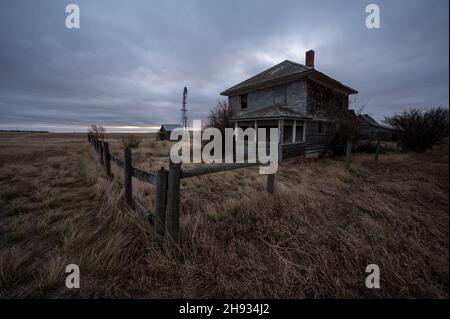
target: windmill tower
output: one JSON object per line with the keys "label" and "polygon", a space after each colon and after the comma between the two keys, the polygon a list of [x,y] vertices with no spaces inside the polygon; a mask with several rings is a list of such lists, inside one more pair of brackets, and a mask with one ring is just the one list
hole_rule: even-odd
{"label": "windmill tower", "polygon": [[187,115],[186,102],[187,104],[187,96],[188,92],[186,87],[184,87],[183,92],[183,99],[181,113],[181,126],[187,130],[189,130],[189,125]]}

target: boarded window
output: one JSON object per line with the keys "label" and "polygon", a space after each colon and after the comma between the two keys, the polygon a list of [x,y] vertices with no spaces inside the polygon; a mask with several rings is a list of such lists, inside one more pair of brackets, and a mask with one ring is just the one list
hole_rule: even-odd
{"label": "boarded window", "polygon": [[246,109],[247,107],[247,95],[245,94],[246,95],[241,95],[240,98],[240,103],[241,109]]}
{"label": "boarded window", "polygon": [[304,140],[303,132],[304,134],[304,129],[303,125],[297,125],[296,128],[296,132],[295,141],[298,142],[303,142]]}
{"label": "boarded window", "polygon": [[274,105],[277,106],[285,105],[286,103],[286,85],[282,85],[273,88],[273,97]]}

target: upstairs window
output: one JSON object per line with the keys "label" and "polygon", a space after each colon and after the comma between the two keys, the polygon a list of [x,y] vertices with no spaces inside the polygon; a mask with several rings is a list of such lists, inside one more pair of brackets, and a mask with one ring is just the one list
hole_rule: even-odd
{"label": "upstairs window", "polygon": [[247,107],[247,94],[243,95],[241,95],[240,98],[240,103],[241,109],[246,109]]}
{"label": "upstairs window", "polygon": [[275,106],[281,106],[286,104],[286,85],[281,85],[273,88],[273,101]]}

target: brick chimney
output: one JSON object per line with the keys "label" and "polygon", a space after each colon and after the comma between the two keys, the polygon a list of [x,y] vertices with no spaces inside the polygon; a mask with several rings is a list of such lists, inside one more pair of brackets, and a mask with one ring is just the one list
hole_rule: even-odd
{"label": "brick chimney", "polygon": [[310,50],[306,52],[305,58],[305,62],[306,66],[313,68],[314,68],[314,51],[312,50]]}

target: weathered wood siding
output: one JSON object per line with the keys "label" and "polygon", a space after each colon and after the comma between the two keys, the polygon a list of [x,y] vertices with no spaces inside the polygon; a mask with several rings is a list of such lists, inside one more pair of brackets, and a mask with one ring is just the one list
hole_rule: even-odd
{"label": "weathered wood siding", "polygon": [[[247,108],[242,110],[240,104],[240,96],[229,96],[229,103],[233,110],[235,116],[248,112],[274,105],[274,98],[273,87],[263,89],[247,93]],[[286,104],[281,106],[303,113],[306,113],[307,109],[306,107],[307,103],[307,88],[306,79],[301,81],[297,81],[286,84]]]}
{"label": "weathered wood siding", "polygon": [[[308,121],[306,128],[306,153],[310,153],[321,152],[325,150],[328,143],[329,143],[332,136],[333,128],[333,123],[329,122],[321,121]],[[319,126],[322,128],[319,131]]]}
{"label": "weathered wood siding", "polygon": [[394,140],[395,134],[395,132],[388,129],[384,129],[380,127],[373,126],[365,122],[361,122],[360,127],[362,140],[371,140],[390,141]]}
{"label": "weathered wood siding", "polygon": [[307,111],[311,114],[326,114],[331,115],[337,112],[347,111],[349,104],[349,98],[348,94],[332,89],[329,87],[316,82],[317,81],[307,80]]}
{"label": "weathered wood siding", "polygon": [[282,157],[284,159],[290,158],[292,157],[301,156],[305,155],[306,147],[305,143],[296,143],[294,144],[287,144],[283,145],[282,152],[283,152]]}

